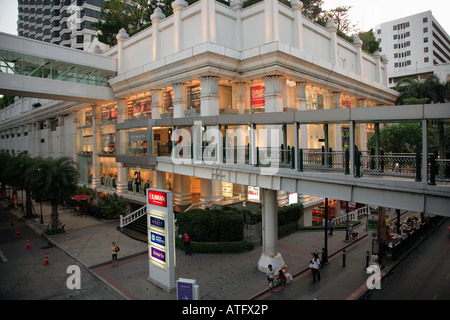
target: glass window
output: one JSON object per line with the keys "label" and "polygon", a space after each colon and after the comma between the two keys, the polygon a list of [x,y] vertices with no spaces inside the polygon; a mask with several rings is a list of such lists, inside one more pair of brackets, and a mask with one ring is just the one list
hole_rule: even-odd
{"label": "glass window", "polygon": [[105,126],[100,126],[99,129],[101,138],[100,145],[101,143],[100,148],[101,148],[98,153],[103,154],[115,154],[115,126],[113,125],[107,125]]}
{"label": "glass window", "polygon": [[200,85],[195,86],[189,87],[188,86],[187,109],[194,109],[198,112],[200,112],[200,101],[201,89]]}
{"label": "glass window", "polygon": [[129,118],[133,118],[146,117],[151,118],[151,113],[152,101],[151,97],[147,97],[142,99],[130,101],[128,103],[128,116]]}
{"label": "glass window", "polygon": [[147,147],[148,141],[147,128],[137,128],[135,129],[128,129],[120,130],[120,145],[119,154],[124,155],[143,156],[147,156]]}
{"label": "glass window", "polygon": [[90,128],[82,128],[78,130],[78,153],[84,154],[87,153],[92,153],[93,151],[93,132],[92,127]]}
{"label": "glass window", "polygon": [[109,189],[115,189],[117,184],[117,169],[115,161],[115,158],[111,157],[99,157],[99,165],[100,183],[101,187]]}

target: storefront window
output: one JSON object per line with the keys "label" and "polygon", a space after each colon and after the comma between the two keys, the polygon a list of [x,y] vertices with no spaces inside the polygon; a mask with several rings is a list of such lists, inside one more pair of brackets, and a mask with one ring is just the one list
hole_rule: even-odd
{"label": "storefront window", "polygon": [[116,160],[112,157],[99,157],[99,166],[100,180],[100,184],[102,188],[111,189],[115,189],[117,185],[117,169],[115,161]]}
{"label": "storefront window", "polygon": [[[312,213],[312,222],[313,226],[316,225],[323,225],[325,221],[325,203],[322,204],[313,208]],[[328,200],[328,212],[327,216],[328,220],[333,219],[336,217],[336,213],[338,204],[338,201],[333,199],[329,199],[331,200]]]}
{"label": "storefront window", "polygon": [[171,139],[172,131],[171,127],[153,127],[153,156],[159,156],[170,155],[171,153]]}
{"label": "storefront window", "polygon": [[152,180],[152,170],[147,170],[140,168],[130,168],[128,170],[127,189],[127,193],[140,196],[146,196],[146,189],[149,188]]}
{"label": "storefront window", "polygon": [[152,101],[151,97],[145,97],[145,98],[137,100],[129,101],[128,104],[128,118],[137,118],[142,117],[151,118],[151,113]]}
{"label": "storefront window", "polygon": [[196,86],[188,87],[187,96],[187,109],[193,109],[198,113],[200,113],[200,101],[201,89],[200,84]]}
{"label": "storefront window", "polygon": [[89,155],[79,155],[78,157],[78,161],[79,179],[79,183],[86,185],[90,184],[92,181],[93,166],[92,165],[92,157]]}
{"label": "storefront window", "polygon": [[106,122],[115,121],[117,118],[117,106],[115,105],[108,105],[110,106],[105,106],[101,108],[101,122]]}
{"label": "storefront window", "polygon": [[92,153],[93,151],[93,130],[92,126],[87,128],[82,128],[78,129],[77,139],[78,141],[78,145],[77,149],[79,154],[83,154]]}
{"label": "storefront window", "polygon": [[120,146],[119,153],[122,155],[145,156],[147,155],[147,146],[148,142],[147,137],[147,128],[138,128],[134,129],[128,129],[120,130]]}
{"label": "storefront window", "polygon": [[171,90],[163,93],[163,112],[161,115],[162,118],[167,117],[172,117],[173,115],[173,90]]}
{"label": "storefront window", "polygon": [[218,89],[219,97],[219,109],[220,113],[237,113],[237,110],[233,110],[232,105],[232,88],[231,86],[227,86],[219,85]]}
{"label": "storefront window", "polygon": [[316,92],[306,91],[307,107],[308,110],[318,110],[323,109],[325,108],[324,95]]}
{"label": "storefront window", "polygon": [[101,148],[99,152],[99,153],[104,154],[115,154],[115,126],[113,125],[107,125],[105,126],[100,126],[99,129],[101,137]]}

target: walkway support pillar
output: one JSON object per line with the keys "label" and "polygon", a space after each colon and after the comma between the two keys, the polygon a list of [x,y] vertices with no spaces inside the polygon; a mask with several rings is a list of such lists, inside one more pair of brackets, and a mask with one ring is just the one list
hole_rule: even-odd
{"label": "walkway support pillar", "polygon": [[258,263],[258,271],[266,272],[269,264],[273,266],[273,270],[277,270],[284,266],[285,262],[278,250],[278,241],[277,218],[277,190],[262,189],[262,233],[263,237],[262,242],[262,253]]}

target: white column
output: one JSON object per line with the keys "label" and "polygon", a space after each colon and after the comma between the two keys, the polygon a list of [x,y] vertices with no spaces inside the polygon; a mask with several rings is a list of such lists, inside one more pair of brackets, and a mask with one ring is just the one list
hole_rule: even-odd
{"label": "white column", "polygon": [[284,77],[277,75],[264,76],[263,78],[265,86],[265,92],[264,96],[265,100],[265,112],[283,112],[283,83]]}
{"label": "white column", "polygon": [[152,60],[154,61],[160,58],[160,36],[159,25],[159,21],[165,18],[165,16],[162,11],[158,6],[154,11],[155,12],[151,15],[152,27]]}
{"label": "white column", "polygon": [[152,188],[163,189],[165,189],[166,184],[165,179],[165,172],[157,171],[152,171],[152,180],[151,184]]}
{"label": "white column", "polygon": [[277,190],[262,189],[262,232],[263,236],[262,243],[262,249],[263,251],[258,262],[258,270],[265,272],[271,263],[273,270],[277,270],[285,265],[284,260],[278,250],[278,241],[277,218]]}
{"label": "white column", "polygon": [[356,49],[356,62],[355,73],[358,75],[363,76],[362,71],[362,47],[363,43],[357,34],[356,36],[355,34],[353,43]]}
{"label": "white column", "polygon": [[174,95],[173,102],[173,111],[174,109],[173,116],[175,118],[180,118],[184,117],[184,107],[183,107],[185,103],[185,85],[181,83],[176,83],[172,85]]}
{"label": "white column", "polygon": [[202,40],[204,42],[216,42],[216,30],[215,7],[215,0],[201,0],[201,6]]}
{"label": "white column", "polygon": [[92,106],[93,111],[92,120],[93,133],[92,142],[93,140],[92,152],[92,156],[93,176],[91,186],[91,188],[95,189],[96,187],[100,186],[100,175],[99,171],[98,152],[98,141],[97,122],[99,119],[100,115],[98,111],[97,110],[96,106]]}
{"label": "white column", "polygon": [[120,74],[124,71],[123,68],[124,63],[123,61],[124,57],[123,50],[123,43],[127,38],[128,40],[129,36],[126,32],[124,28],[120,29],[118,34],[116,37],[118,44],[118,60],[117,58],[118,64],[118,74]]}
{"label": "white column", "polygon": [[303,2],[299,0],[291,0],[291,6],[294,11],[293,35],[293,46],[303,51],[303,18],[302,14],[303,6]]}
{"label": "white column", "polygon": [[[123,123],[125,119],[126,119],[128,115],[127,104],[127,100],[125,99],[118,99],[117,102],[117,123]],[[116,147],[117,149],[117,146]]]}
{"label": "white column", "polygon": [[59,130],[59,153],[61,157],[66,155],[65,153],[66,137],[64,121],[64,116],[58,116],[58,126],[57,130]]}
{"label": "white column", "polygon": [[174,15],[174,46],[175,52],[179,52],[179,51],[183,50],[183,23],[181,15],[181,11],[186,7],[189,6],[187,2],[183,0],[176,0],[172,2],[173,13]]}
{"label": "white column", "polygon": [[116,163],[117,171],[117,179],[116,188],[118,195],[123,195],[127,193],[127,179],[128,177],[126,173],[127,172],[125,167],[124,167],[122,163],[118,162]]}
{"label": "white column", "polygon": [[174,204],[181,206],[185,206],[191,204],[191,198],[190,181],[190,177],[188,176],[178,174],[174,174],[173,190]]}
{"label": "white column", "polygon": [[201,178],[201,192],[200,199],[205,202],[210,201],[218,200],[223,198],[222,195],[222,185],[221,181],[215,180],[205,179]]}
{"label": "white column", "polygon": [[337,26],[333,19],[329,18],[326,24],[326,28],[330,31],[331,35],[330,44],[330,62],[332,65],[336,65],[338,60],[337,38]]}
{"label": "white column", "polygon": [[242,26],[241,13],[243,5],[243,0],[231,0],[230,3],[231,8],[236,11],[236,22],[235,27],[236,25],[235,38],[235,42],[236,50],[241,51],[243,50],[242,30]]}
{"label": "white column", "polygon": [[219,102],[218,85],[220,78],[215,76],[204,76],[200,77],[201,87],[201,91],[200,100],[201,104],[200,109],[201,109],[200,116],[214,116],[219,115]]}
{"label": "white column", "polygon": [[152,107],[152,119],[161,119],[162,108],[163,104],[163,90],[161,89],[151,89],[150,92],[151,92],[152,102],[151,109]]}

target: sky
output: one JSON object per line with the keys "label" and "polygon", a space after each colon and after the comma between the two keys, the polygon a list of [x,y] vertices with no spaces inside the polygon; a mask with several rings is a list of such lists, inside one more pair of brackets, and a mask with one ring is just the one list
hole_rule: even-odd
{"label": "sky", "polygon": [[[367,31],[379,24],[411,15],[430,10],[435,18],[448,34],[450,34],[450,20],[448,17],[450,10],[450,1],[446,0],[378,0],[374,1],[362,0],[324,0],[323,9],[328,10],[341,6],[352,6],[349,12],[351,20],[356,23],[360,30]],[[0,0],[0,31],[17,35],[17,0]]]}

